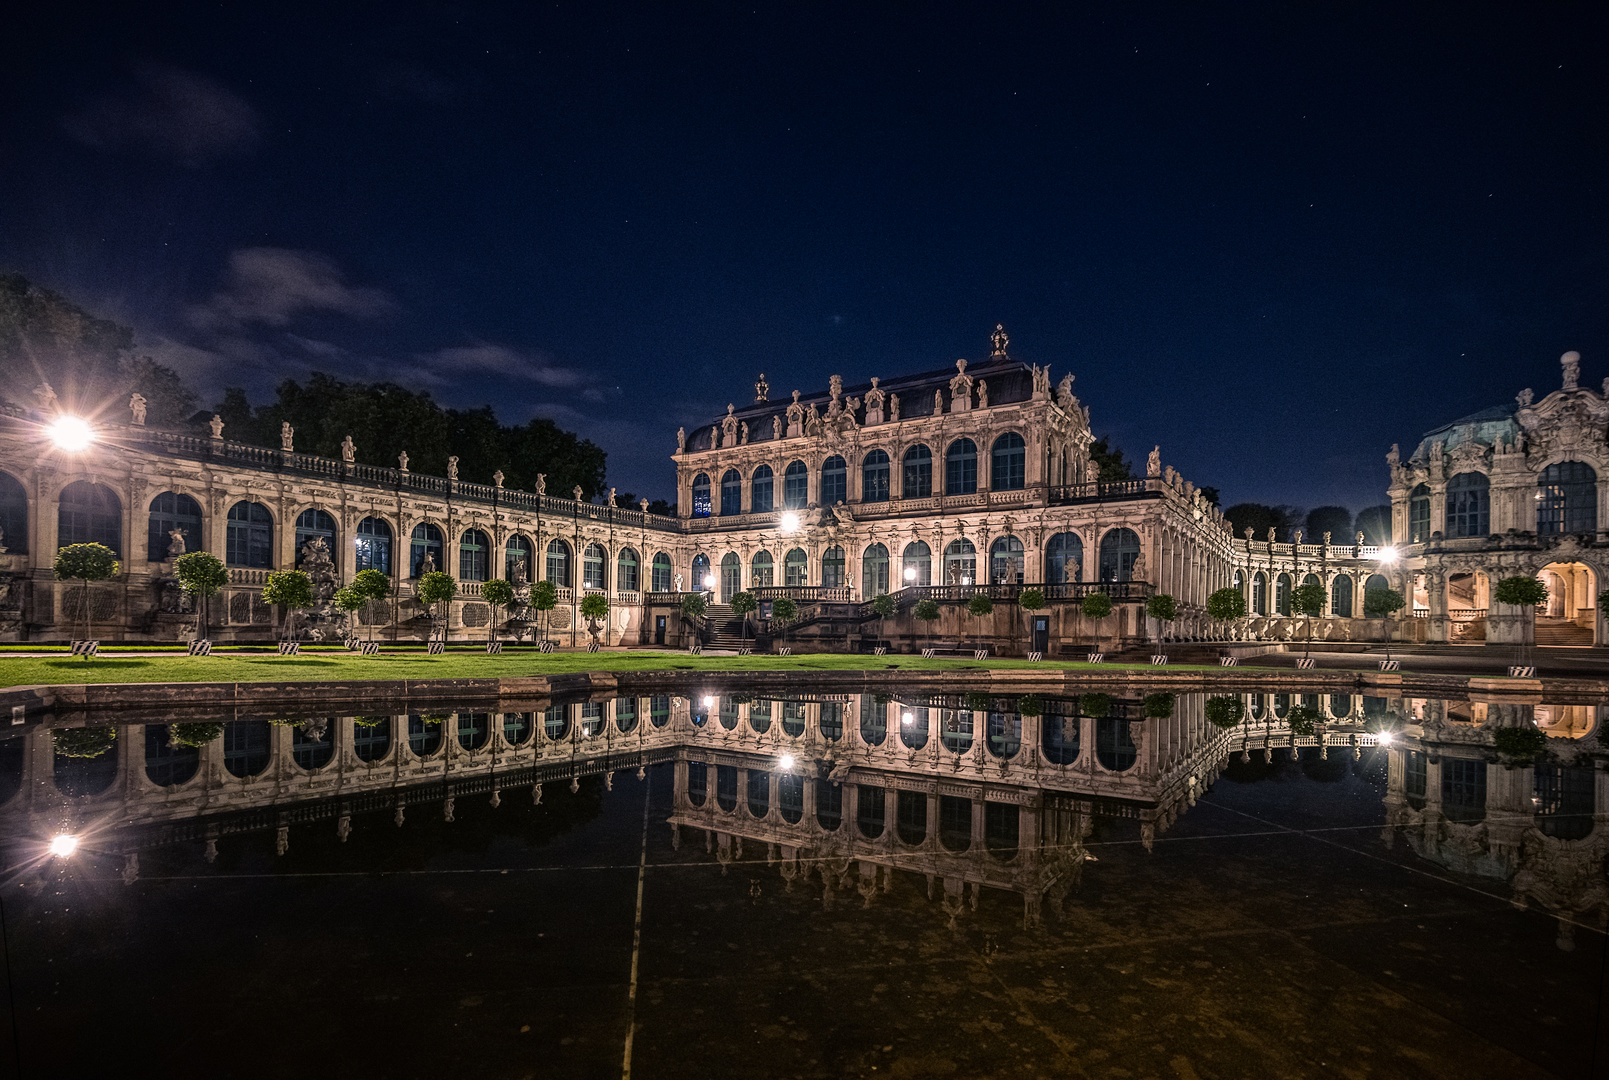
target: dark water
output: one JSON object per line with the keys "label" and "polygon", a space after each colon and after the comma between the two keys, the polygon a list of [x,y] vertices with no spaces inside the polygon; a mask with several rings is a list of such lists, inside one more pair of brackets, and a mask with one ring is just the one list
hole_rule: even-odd
{"label": "dark water", "polygon": [[[322,715],[315,704],[273,715],[57,716],[0,738],[0,817],[9,1017],[4,1059],[26,1075],[619,1077],[640,1076],[1591,1076],[1609,1060],[1603,992],[1609,889],[1609,779],[1598,737],[1604,707],[1337,696],[1112,694],[1076,697],[901,694],[755,696],[699,690],[658,697],[389,707],[359,717]],[[67,858],[47,851],[61,834],[80,840]]]}

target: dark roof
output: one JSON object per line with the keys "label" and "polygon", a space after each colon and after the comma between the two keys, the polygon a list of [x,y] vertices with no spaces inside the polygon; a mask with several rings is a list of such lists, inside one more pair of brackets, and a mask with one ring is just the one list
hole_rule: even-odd
{"label": "dark roof", "polygon": [[1428,457],[1430,446],[1440,441],[1447,452],[1466,442],[1474,442],[1483,445],[1492,445],[1500,439],[1511,442],[1520,430],[1515,417],[1518,407],[1518,403],[1507,403],[1480,410],[1425,433],[1409,460],[1423,461]]}

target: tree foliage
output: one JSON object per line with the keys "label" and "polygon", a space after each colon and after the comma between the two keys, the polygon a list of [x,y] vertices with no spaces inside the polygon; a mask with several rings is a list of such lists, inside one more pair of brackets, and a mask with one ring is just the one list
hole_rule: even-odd
{"label": "tree foliage", "polygon": [[880,618],[885,619],[893,617],[896,611],[895,602],[891,595],[884,593],[875,597],[872,602],[872,609]]}
{"label": "tree foliage", "polygon": [[1125,481],[1135,479],[1135,474],[1120,449],[1110,443],[1110,436],[1102,436],[1090,444],[1089,451],[1090,458],[1099,465],[1099,481],[1105,483]]}
{"label": "tree foliage", "polygon": [[434,605],[451,601],[457,592],[458,584],[450,574],[442,571],[432,571],[421,576],[415,590],[417,600],[427,605]]}
{"label": "tree foliage", "polygon": [[1253,503],[1240,503],[1228,508],[1224,514],[1231,524],[1236,537],[1242,536],[1246,528],[1251,527],[1254,539],[1265,540],[1269,528],[1275,528],[1278,542],[1290,542],[1292,531],[1304,523],[1304,514],[1298,508],[1288,505],[1273,506]]}
{"label": "tree foliage", "polygon": [[1218,695],[1207,698],[1204,706],[1206,719],[1216,727],[1226,730],[1237,726],[1244,717],[1244,703],[1239,697],[1231,695]]}
{"label": "tree foliage", "polygon": [[607,616],[609,609],[609,602],[607,597],[601,593],[593,592],[583,597],[579,608],[581,616],[591,621],[596,621]]}
{"label": "tree foliage", "polygon": [[1045,597],[1041,590],[1033,588],[1026,588],[1018,595],[1018,605],[1023,611],[1033,612],[1043,609],[1045,605]]}
{"label": "tree foliage", "polygon": [[368,602],[353,586],[347,585],[336,590],[331,597],[331,602],[337,609],[349,613],[359,610]]}
{"label": "tree foliage", "polygon": [[1175,705],[1175,695],[1170,692],[1157,692],[1146,695],[1143,704],[1144,715],[1149,718],[1164,719],[1172,717]]}
{"label": "tree foliage", "polygon": [[1177,608],[1175,598],[1171,594],[1159,593],[1148,598],[1146,604],[1146,612],[1152,618],[1160,622],[1170,622],[1177,618]]}
{"label": "tree foliage", "polygon": [[482,597],[486,602],[494,607],[505,607],[514,602],[515,596],[514,588],[511,583],[504,579],[491,579],[482,584],[481,593]]}
{"label": "tree foliage", "polygon": [[1363,609],[1366,617],[1377,618],[1389,616],[1405,606],[1404,596],[1400,591],[1386,587],[1365,588]]}
{"label": "tree foliage", "polygon": [[933,622],[938,620],[940,616],[940,608],[936,601],[931,598],[923,598],[917,602],[912,611],[914,618],[924,622]]}
{"label": "tree foliage", "polygon": [[192,551],[179,556],[174,562],[174,573],[184,591],[193,597],[204,599],[213,596],[228,583],[228,572],[223,562],[207,551]]}
{"label": "tree foliage", "polygon": [[58,551],[53,563],[54,577],[60,580],[75,580],[87,583],[107,580],[118,575],[120,568],[116,555],[110,548],[98,543],[80,543],[64,546]]}
{"label": "tree foliage", "polygon": [[1244,593],[1239,589],[1232,587],[1226,587],[1215,591],[1207,599],[1206,608],[1207,614],[1215,620],[1226,621],[1244,617],[1247,609]]}
{"label": "tree foliage", "polygon": [[223,723],[211,722],[177,723],[168,726],[169,746],[174,747],[200,747],[221,738],[224,732]]}
{"label": "tree foliage", "polygon": [[1321,584],[1307,583],[1298,586],[1291,591],[1290,600],[1292,612],[1297,615],[1311,617],[1323,616],[1327,600],[1326,590]]}
{"label": "tree foliage", "polygon": [[975,617],[982,617],[990,615],[993,610],[993,603],[989,596],[983,593],[976,593],[969,599],[967,607],[968,613]]}
{"label": "tree foliage", "polygon": [[117,729],[109,724],[85,727],[57,729],[52,732],[52,740],[55,753],[65,757],[94,759],[103,755],[114,747],[117,737]]}
{"label": "tree foliage", "polygon": [[1037,695],[1030,694],[1019,697],[1017,701],[1017,710],[1020,715],[1026,718],[1036,717],[1041,715],[1043,711],[1043,699]]}
{"label": "tree foliage", "polygon": [[355,575],[351,586],[366,600],[376,601],[383,600],[390,594],[392,586],[389,576],[377,569],[370,568],[360,571]]}
{"label": "tree foliage", "polygon": [[310,577],[305,572],[297,570],[284,570],[270,573],[262,592],[262,598],[265,603],[282,606],[290,610],[304,609],[313,606],[313,595]]}
{"label": "tree foliage", "polygon": [[1495,585],[1492,595],[1498,602],[1513,606],[1524,607],[1534,607],[1545,603],[1548,598],[1548,590],[1545,584],[1535,577],[1527,575],[1518,575],[1502,579]]}
{"label": "tree foliage", "polygon": [[687,618],[695,619],[704,615],[707,608],[707,602],[703,594],[695,592],[684,595],[680,605],[682,614]]}
{"label": "tree foliage", "polygon": [[1494,731],[1494,743],[1499,754],[1520,761],[1531,761],[1546,748],[1547,738],[1546,734],[1537,728],[1529,725],[1521,727],[1501,727]]}
{"label": "tree foliage", "polygon": [[1305,535],[1308,543],[1320,543],[1326,531],[1331,533],[1331,543],[1335,545],[1349,544],[1353,543],[1353,516],[1348,508],[1336,505],[1314,507],[1305,515]]}
{"label": "tree foliage", "polygon": [[740,591],[731,597],[729,603],[734,614],[744,617],[758,610],[758,601],[752,592]]}
{"label": "tree foliage", "polygon": [[1080,604],[1080,609],[1085,618],[1102,619],[1110,615],[1113,606],[1110,596],[1105,593],[1091,592],[1085,595]]}
{"label": "tree foliage", "polygon": [[1099,719],[1107,717],[1112,710],[1113,700],[1110,695],[1102,693],[1083,694],[1078,700],[1078,707],[1081,714],[1090,718]]}
{"label": "tree foliage", "polygon": [[1287,724],[1293,734],[1302,737],[1312,736],[1315,732],[1317,724],[1322,720],[1322,715],[1317,708],[1307,705],[1297,704],[1291,706],[1286,717]]}

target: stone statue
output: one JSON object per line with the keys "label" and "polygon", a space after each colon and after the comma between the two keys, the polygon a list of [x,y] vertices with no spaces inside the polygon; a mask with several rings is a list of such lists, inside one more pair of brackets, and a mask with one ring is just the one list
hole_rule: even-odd
{"label": "stone statue", "polygon": [[280,432],[282,447],[283,452],[293,452],[293,447],[294,429],[288,421],[282,421]]}
{"label": "stone statue", "polygon": [[1576,390],[1578,386],[1581,354],[1575,351],[1568,351],[1561,355],[1561,364],[1563,376],[1563,390]]}
{"label": "stone statue", "polygon": [[447,479],[454,481],[458,480],[459,457],[455,456],[449,456],[447,464]]}
{"label": "stone statue", "polygon": [[834,517],[839,524],[847,525],[855,523],[855,519],[850,509],[840,500],[830,508]]}
{"label": "stone statue", "polygon": [[190,595],[185,592],[180,582],[173,578],[166,578],[161,580],[161,590],[158,603],[160,611],[165,614],[185,614],[191,611]]}
{"label": "stone statue", "polygon": [[432,552],[427,548],[420,565],[420,576],[437,571],[436,564]]}
{"label": "stone statue", "polygon": [[977,384],[978,390],[978,408],[988,408],[988,391],[987,384],[985,380],[980,379]]}
{"label": "stone statue", "polygon": [[536,494],[541,495],[545,494],[545,483],[546,479],[545,474],[537,474],[535,488]]}
{"label": "stone statue", "polygon": [[1068,372],[1060,381],[1057,388],[1057,403],[1065,410],[1071,411],[1076,402],[1073,393],[1074,376]]}
{"label": "stone statue", "polygon": [[182,530],[176,527],[168,531],[169,542],[166,552],[167,558],[171,560],[186,553],[187,547]]}
{"label": "stone statue", "polygon": [[56,393],[48,382],[43,382],[38,386],[32,392],[39,404],[39,412],[52,413],[58,411],[58,401]]}
{"label": "stone statue", "polygon": [[900,418],[900,401],[898,395],[890,395],[890,421],[897,422]]}
{"label": "stone statue", "polygon": [[821,430],[821,418],[815,404],[811,403],[806,410],[804,420],[804,429],[806,434],[811,435],[819,434]]}
{"label": "stone statue", "polygon": [[1295,529],[1292,534],[1292,545],[1300,546],[1304,537],[1304,532],[1300,529]]}
{"label": "stone statue", "polygon": [[1355,542],[1356,546],[1361,547],[1365,545],[1365,535],[1363,531],[1357,531],[1355,535]]}
{"label": "stone statue", "polygon": [[943,401],[942,390],[935,389],[933,415],[939,415],[943,413]]}
{"label": "stone statue", "polygon": [[773,440],[780,440],[782,436],[782,420],[780,414],[773,416],[773,432],[772,436]]}
{"label": "stone statue", "polygon": [[748,422],[744,421],[740,423],[739,434],[739,445],[744,445],[748,443],[749,439],[749,427]]}
{"label": "stone statue", "polygon": [[343,462],[350,464],[355,462],[355,445],[350,435],[346,435],[341,444],[341,453]]}
{"label": "stone statue", "polygon": [[1145,553],[1143,547],[1136,554],[1129,572],[1128,580],[1135,581],[1145,581],[1146,566]]}
{"label": "stone statue", "polygon": [[640,509],[645,515],[648,511],[649,501],[645,496],[638,501]]}
{"label": "stone statue", "polygon": [[408,467],[409,455],[405,450],[399,454],[399,470],[405,474],[409,471]]}
{"label": "stone statue", "polygon": [[224,422],[219,414],[214,414],[209,422],[211,433],[211,437],[216,440],[221,440],[224,427]]}
{"label": "stone statue", "polygon": [[612,508],[616,506],[616,487],[610,487],[606,505]]}
{"label": "stone statue", "polygon": [[768,401],[769,386],[766,380],[765,374],[761,372],[755,385],[755,403],[763,403]]}
{"label": "stone statue", "polygon": [[998,324],[991,336],[991,343],[993,348],[992,357],[1003,359],[1007,358],[1007,346],[1009,342],[1009,338],[1003,328],[1003,324]]}
{"label": "stone statue", "polygon": [[1050,378],[1050,368],[1048,364],[1042,368],[1037,365],[1032,365],[1033,392],[1034,398],[1047,398],[1051,395]]}
{"label": "stone statue", "polygon": [[727,415],[721,422],[722,436],[719,445],[729,447],[736,444],[739,423],[734,414],[734,405],[729,403]]}
{"label": "stone statue", "polygon": [[1085,483],[1097,483],[1100,478],[1100,465],[1095,459],[1087,459],[1085,463],[1084,476]]}
{"label": "stone statue", "polygon": [[327,544],[323,536],[315,536],[303,546],[301,570],[310,577],[316,605],[327,605],[336,590],[336,570]]}
{"label": "stone statue", "polygon": [[1516,399],[1520,407],[1528,407],[1532,404],[1534,395],[1531,388],[1525,388],[1517,395]]}
{"label": "stone statue", "polygon": [[683,574],[677,573],[674,579],[675,590],[678,594],[683,591]]}
{"label": "stone statue", "polygon": [[583,493],[582,489],[579,485],[573,486],[573,492],[574,500],[581,503]]}
{"label": "stone statue", "polygon": [[684,453],[686,448],[686,434],[685,427],[679,427],[677,434],[678,453]]}
{"label": "stone statue", "polygon": [[1275,541],[1276,531],[1275,527],[1269,526],[1267,533],[1267,542],[1272,545]]}
{"label": "stone statue", "polygon": [[1071,584],[1077,582],[1079,574],[1079,566],[1076,559],[1071,558],[1064,558],[1062,577],[1063,583]]}
{"label": "stone statue", "polygon": [[1248,543],[1252,541],[1254,533],[1252,526],[1247,526],[1244,530],[1244,534],[1245,538]]}
{"label": "stone statue", "polygon": [[145,426],[147,413],[147,399],[137,392],[132,394],[129,403],[132,425]]}
{"label": "stone statue", "polygon": [[1323,545],[1326,547],[1330,546],[1331,542],[1332,534],[1329,530],[1323,533]]}
{"label": "stone statue", "polygon": [[504,486],[505,475],[501,469],[494,471],[493,475],[494,487],[500,489]]}
{"label": "stone statue", "polygon": [[1159,445],[1156,445],[1148,456],[1147,463],[1147,478],[1153,478],[1160,477],[1162,471]]}

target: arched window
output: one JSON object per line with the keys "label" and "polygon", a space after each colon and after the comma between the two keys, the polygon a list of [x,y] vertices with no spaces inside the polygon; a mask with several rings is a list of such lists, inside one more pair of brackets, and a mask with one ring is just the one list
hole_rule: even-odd
{"label": "arched window", "polygon": [[382,716],[376,717],[358,717],[354,719],[353,742],[353,751],[360,760],[366,762],[378,762],[386,756],[390,745],[390,718]]}
{"label": "arched window", "polygon": [[335,521],[329,513],[321,509],[311,508],[300,512],[295,523],[294,545],[295,567],[300,568],[305,558],[304,548],[316,539],[322,539],[330,557],[334,559],[337,551]]}
{"label": "arched window", "polygon": [[651,565],[651,590],[657,592],[669,592],[672,588],[672,564],[668,554],[661,552],[654,555]]}
{"label": "arched window", "polygon": [[874,449],[867,454],[863,463],[863,480],[861,502],[875,502],[888,501],[890,497],[890,458],[884,450]]}
{"label": "arched window", "polygon": [[840,456],[835,455],[826,459],[822,468],[819,504],[830,508],[838,503],[847,501],[847,473],[845,460]]}
{"label": "arched window", "polygon": [[962,438],[954,441],[946,451],[945,460],[946,470],[945,495],[962,495],[975,493],[977,489],[977,446],[971,439]]}
{"label": "arched window", "polygon": [[1389,581],[1384,575],[1378,574],[1373,574],[1365,581],[1365,593],[1370,590],[1391,588]]}
{"label": "arched window", "polygon": [[713,580],[705,580],[712,577],[710,560],[707,555],[700,553],[695,556],[691,564],[692,580],[689,584],[690,591],[698,592],[713,588]]}
{"label": "arched window", "polygon": [[889,554],[886,546],[880,543],[874,543],[866,548],[862,557],[862,568],[863,572],[862,593],[863,598],[871,598],[888,593],[890,589],[889,568]]}
{"label": "arched window", "polygon": [[607,588],[605,570],[607,557],[604,548],[596,543],[589,543],[583,551],[582,584],[584,588],[602,590]]}
{"label": "arched window", "polygon": [[266,720],[225,721],[222,740],[224,763],[227,772],[239,778],[246,778],[260,774],[271,762],[271,726]]}
{"label": "arched window", "polygon": [[1258,615],[1267,615],[1267,586],[1266,577],[1263,572],[1259,571],[1254,574],[1252,581],[1251,612]]}
{"label": "arched window", "polygon": [[273,568],[273,522],[270,512],[260,503],[243,501],[235,504],[228,512],[226,526],[226,561],[229,566],[264,569]]}
{"label": "arched window", "polygon": [[1125,582],[1131,580],[1133,567],[1140,552],[1140,539],[1133,530],[1119,527],[1109,530],[1101,539],[1099,551],[1099,580],[1103,582]]}
{"label": "arched window", "polygon": [[1061,765],[1073,764],[1079,758],[1081,737],[1081,719],[1077,716],[1051,715],[1047,713],[1041,717],[1041,727],[1044,755],[1051,763]]}
{"label": "arched window", "polygon": [[1353,582],[1351,576],[1344,574],[1340,574],[1333,580],[1331,588],[1331,614],[1340,617],[1350,617],[1354,615],[1353,604]]}
{"label": "arched window", "polygon": [[928,828],[927,813],[927,797],[925,792],[900,790],[896,794],[896,833],[902,843],[913,847],[922,844],[926,837]]}
{"label": "arched window", "polygon": [[0,472],[0,532],[10,553],[25,555],[28,551],[29,532],[28,525],[28,507],[26,491],[21,482],[8,473]]}
{"label": "arched window", "polygon": [[1020,714],[989,712],[986,724],[986,748],[992,756],[1002,759],[1011,759],[1020,750],[1022,722]]}
{"label": "arched window", "polygon": [[430,571],[440,571],[444,569],[444,538],[440,529],[431,523],[422,523],[415,526],[411,535],[410,576],[416,578]]}
{"label": "arched window", "polygon": [[846,563],[844,549],[837,545],[827,548],[822,557],[821,576],[821,586],[829,588],[842,587],[845,583],[845,569]]}
{"label": "arched window", "polygon": [[172,746],[168,725],[146,725],[145,730],[145,764],[147,776],[151,782],[161,787],[175,786],[186,782],[193,778],[198,770],[199,752],[196,747],[188,745]]}
{"label": "arched window", "polygon": [[423,758],[429,757],[438,751],[442,742],[442,730],[443,724],[441,720],[427,721],[423,714],[410,714],[408,722],[408,737],[409,749],[416,757]]}
{"label": "arched window", "polygon": [[1077,534],[1065,532],[1053,535],[1046,547],[1046,571],[1044,578],[1047,584],[1057,584],[1081,582],[1083,557],[1081,538]]}
{"label": "arched window", "polygon": [[1137,759],[1137,749],[1133,741],[1129,721],[1122,718],[1108,716],[1096,720],[1096,758],[1105,769],[1116,772],[1124,771],[1133,766]]}
{"label": "arched window", "polygon": [[516,533],[509,536],[505,548],[505,579],[513,583],[532,581],[533,546],[530,540],[522,535]]}
{"label": "arched window", "polygon": [[723,474],[721,482],[721,505],[720,512],[721,516],[733,516],[741,513],[741,492],[742,482],[741,475],[736,469],[729,469]]}
{"label": "arched window", "polygon": [[925,542],[916,541],[907,545],[902,554],[902,565],[900,587],[915,586],[928,586],[932,584],[932,561],[931,550]]}
{"label": "arched window", "polygon": [[1274,602],[1276,615],[1289,616],[1291,612],[1291,602],[1292,580],[1289,574],[1280,573],[1275,580],[1275,591]]}
{"label": "arched window", "polygon": [[774,561],[769,552],[761,551],[754,555],[751,561],[751,587],[770,587],[774,585]]}
{"label": "arched window", "polygon": [[1021,540],[1014,536],[1004,536],[997,538],[990,546],[990,583],[999,584],[1020,584],[1024,581],[1025,567],[1025,553]]}
{"label": "arched window", "polygon": [[626,547],[621,550],[617,560],[617,590],[624,592],[636,592],[640,589],[639,566],[638,555],[633,549]]}
{"label": "arched window", "polygon": [[974,713],[969,710],[942,709],[939,716],[941,745],[947,750],[953,753],[965,753],[970,747],[974,738]]}
{"label": "arched window", "polygon": [[749,715],[749,727],[757,734],[763,734],[769,730],[772,716],[772,702],[767,700],[755,701],[751,704]]}
{"label": "arched window", "polygon": [[1596,475],[1592,467],[1582,462],[1568,461],[1547,465],[1538,481],[1537,532],[1543,535],[1590,533],[1596,531]]}
{"label": "arched window", "polygon": [[856,825],[859,834],[867,839],[876,839],[882,835],[886,827],[886,792],[884,788],[862,784],[858,786]]}
{"label": "arched window", "polygon": [[[534,734],[534,713],[526,712],[511,712],[503,714],[503,739],[510,747],[519,747]],[[634,699],[623,698],[618,701],[619,706],[625,706]],[[622,730],[630,730],[629,725]]]}
{"label": "arched window", "polygon": [[731,597],[741,589],[741,559],[736,553],[728,552],[721,560],[721,599],[723,603],[729,602]]}
{"label": "arched window", "polygon": [[888,705],[877,701],[878,694],[864,693],[860,695],[860,733],[863,742],[870,746],[880,746],[886,737],[887,729],[887,713]]}
{"label": "arched window", "polygon": [[463,534],[460,541],[459,578],[464,581],[475,582],[485,582],[489,576],[491,543],[486,534],[478,529],[470,529]]}
{"label": "arched window", "polygon": [[[148,535],[148,558],[155,563],[169,559],[168,551],[172,541],[169,533],[177,528],[182,536],[186,553],[202,550],[202,523],[200,506],[191,496],[169,491],[157,495],[150,504]],[[4,534],[4,542],[10,551],[18,550],[11,542],[13,534],[8,529]]]}
{"label": "arched window", "polygon": [[1021,435],[1014,432],[1007,432],[996,439],[992,451],[991,490],[1019,490],[1025,488],[1025,443]]}
{"label": "arched window", "polygon": [[292,759],[297,766],[308,771],[316,771],[328,765],[333,758],[333,717],[319,731],[309,724],[295,727],[292,734]]}
{"label": "arched window", "polygon": [[1484,473],[1459,473],[1449,480],[1447,487],[1445,525],[1445,536],[1449,538],[1484,537],[1490,534],[1489,479]]}
{"label": "arched window", "polygon": [[931,497],[933,491],[932,472],[932,454],[928,447],[919,444],[908,449],[903,458],[903,473],[902,498],[910,499]]}
{"label": "arched window", "polygon": [[60,495],[58,517],[58,547],[81,543],[100,543],[121,557],[121,504],[115,493],[106,486],[86,481],[79,481],[65,486]]}
{"label": "arched window", "polygon": [[787,466],[784,477],[784,509],[797,510],[805,507],[808,500],[808,470],[803,461],[794,461]]}
{"label": "arched window", "polygon": [[808,585],[808,559],[805,551],[800,548],[794,548],[787,552],[784,559],[784,585],[792,587]]}
{"label": "arched window", "polygon": [[774,474],[770,466],[761,464],[755,471],[751,483],[751,513],[764,514],[772,512],[773,506]]}
{"label": "arched window", "polygon": [[944,583],[952,585],[971,585],[977,581],[976,562],[976,550],[972,542],[963,537],[953,541],[946,547],[943,558]]}
{"label": "arched window", "polygon": [[709,475],[701,472],[695,476],[692,482],[692,517],[698,518],[711,516],[711,492]]}
{"label": "arched window", "polygon": [[546,554],[546,579],[559,588],[571,588],[571,550],[564,540],[556,538],[549,543]]}
{"label": "arched window", "polygon": [[459,743],[465,750],[476,751],[485,747],[490,737],[490,714],[485,712],[466,712],[457,713],[457,735]]}
{"label": "arched window", "polygon": [[389,575],[391,571],[391,560],[393,537],[392,531],[387,521],[374,517],[365,517],[357,526],[355,538],[356,571],[375,569]]}
{"label": "arched window", "polygon": [[926,745],[929,732],[929,711],[927,707],[899,705],[900,725],[899,729],[902,743],[909,749],[920,749]]}
{"label": "arched window", "polygon": [[1409,499],[1409,543],[1420,543],[1430,540],[1430,490],[1427,484],[1419,484],[1411,491]]}

